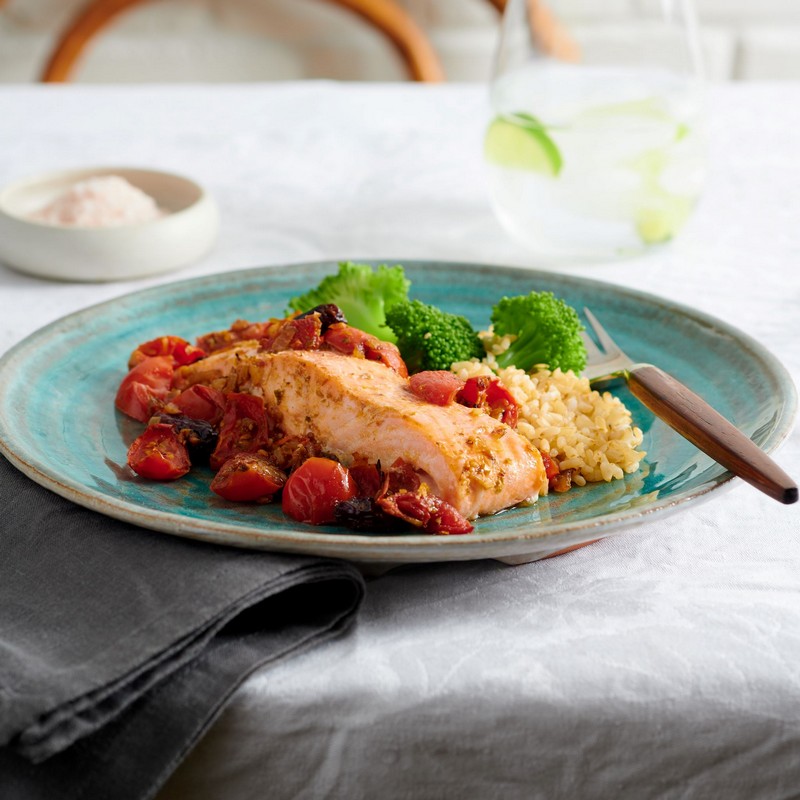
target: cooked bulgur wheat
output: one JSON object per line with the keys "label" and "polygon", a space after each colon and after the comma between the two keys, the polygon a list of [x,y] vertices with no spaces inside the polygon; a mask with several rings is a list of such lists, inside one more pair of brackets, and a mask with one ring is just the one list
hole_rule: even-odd
{"label": "cooked bulgur wheat", "polygon": [[507,342],[485,340],[490,352],[483,361],[473,360],[454,364],[452,370],[463,379],[480,375],[497,376],[519,404],[518,432],[556,461],[561,470],[574,469],[573,483],[577,485],[621,478],[627,473],[635,473],[646,453],[637,449],[644,438],[640,429],[632,425],[631,414],[621,401],[608,392],[602,393],[591,389],[588,379],[576,376],[572,371],[551,370],[541,367],[529,373],[515,367],[498,368],[494,353],[501,352],[508,346]]}

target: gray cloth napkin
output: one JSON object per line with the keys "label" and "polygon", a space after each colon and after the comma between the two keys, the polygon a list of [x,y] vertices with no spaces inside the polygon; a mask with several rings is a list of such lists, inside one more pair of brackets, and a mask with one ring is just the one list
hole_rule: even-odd
{"label": "gray cloth napkin", "polygon": [[364,592],[363,580],[354,566],[338,561],[227,548],[152,532],[85,510],[36,485],[0,456],[0,796],[5,800],[90,800],[112,796],[116,800],[139,800],[152,797],[212,722],[241,681],[258,666],[281,659],[344,631],[353,622]]}

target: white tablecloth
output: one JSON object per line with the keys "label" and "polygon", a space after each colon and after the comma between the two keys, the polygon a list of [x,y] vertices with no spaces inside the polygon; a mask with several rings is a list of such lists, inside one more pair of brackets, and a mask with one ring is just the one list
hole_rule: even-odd
{"label": "white tablecloth", "polygon": [[[162,793],[163,798],[487,798],[785,798],[800,794],[800,506],[782,507],[742,483],[700,504],[559,558],[512,568],[493,562],[416,566],[372,580],[357,630],[343,639],[252,677]],[[168,280],[244,267],[328,258],[438,258],[536,266],[493,220],[484,186],[479,147],[488,111],[482,86],[283,85],[148,87],[3,87],[0,91],[0,185],[42,170],[93,164],[150,166],[192,175],[212,191],[222,209],[221,237],[214,253],[179,274],[128,284],[84,285],[44,282],[0,267],[0,353],[44,323],[87,304]],[[708,190],[685,235],[671,247],[645,258],[571,270],[688,303],[743,329],[776,354],[799,382],[800,368],[800,84],[720,86],[712,95],[712,168]],[[776,458],[795,478],[800,477],[800,435],[796,430]]]}

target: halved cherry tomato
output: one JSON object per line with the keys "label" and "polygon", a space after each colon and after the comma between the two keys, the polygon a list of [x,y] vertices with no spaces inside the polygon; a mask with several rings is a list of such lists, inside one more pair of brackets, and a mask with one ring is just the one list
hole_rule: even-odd
{"label": "halved cherry tomato", "polygon": [[239,452],[254,453],[269,445],[269,431],[265,408],[261,398],[245,393],[227,393],[225,397],[225,410],[220,426],[217,445],[210,459],[210,467],[215,470],[220,469],[227,459]]}
{"label": "halved cherry tomato", "polygon": [[407,367],[396,345],[381,340],[365,332],[346,324],[337,322],[329,326],[323,336],[323,341],[329,348],[345,355],[353,355],[382,363],[403,377],[408,377]]}
{"label": "halved cherry tomato", "polygon": [[225,408],[225,395],[217,389],[200,384],[196,384],[183,391],[170,401],[180,410],[181,414],[192,419],[204,420],[212,425],[217,425],[223,416]]}
{"label": "halved cherry tomato", "polygon": [[338,502],[351,499],[357,495],[357,488],[346,467],[338,462],[325,458],[313,457],[308,459],[290,475],[284,487],[282,497],[282,510],[288,516],[298,521],[315,525],[328,524],[335,521],[335,507]]}
{"label": "halved cherry tomato", "polygon": [[445,406],[453,402],[459,392],[464,386],[465,382],[453,373],[441,370],[423,371],[411,376],[409,380],[410,390],[419,398],[436,405]]}
{"label": "halved cherry tomato", "polygon": [[265,457],[257,454],[239,453],[228,459],[223,465],[212,481],[210,487],[215,493],[228,500],[236,502],[268,502],[286,484],[286,475],[276,467]]}
{"label": "halved cherry tomato", "polygon": [[129,449],[127,458],[128,464],[138,475],[145,478],[162,481],[174,480],[188,473],[191,467],[187,449],[170,425],[159,423],[150,426],[134,441]]}
{"label": "halved cherry tomato", "polygon": [[375,499],[376,505],[386,514],[402,520],[433,534],[462,534],[471,532],[475,527],[450,504],[429,492],[412,465],[398,458],[384,474],[383,484]]}
{"label": "halved cherry tomato", "polygon": [[345,355],[356,355],[363,356],[363,342],[369,335],[362,331],[342,322],[338,322],[330,325],[324,334],[323,339],[325,344],[331,349]]}
{"label": "halved cherry tomato", "polygon": [[120,384],[115,400],[116,407],[124,413],[142,422],[147,422],[170,392],[174,368],[172,358],[165,356],[147,357],[128,372]]}
{"label": "halved cherry tomato", "polygon": [[556,461],[550,458],[549,454],[542,451],[540,451],[548,483],[548,490],[560,493],[566,492],[571,488],[573,476],[576,470],[571,468],[562,471]]}
{"label": "halved cherry tomato", "polygon": [[502,385],[498,379],[485,376],[478,376],[467,379],[463,387],[458,393],[456,398],[457,402],[469,407],[481,408],[488,414],[513,428],[517,425],[519,407],[512,394]]}
{"label": "halved cherry tomato", "polygon": [[276,335],[283,323],[284,319],[271,319],[264,322],[251,323],[245,320],[236,320],[228,330],[211,332],[197,338],[197,346],[208,353],[223,349],[242,341],[264,339],[271,339]]}
{"label": "halved cherry tomato", "polygon": [[421,491],[415,492],[403,492],[385,495],[376,501],[377,505],[386,513],[401,519],[432,534],[463,534],[473,532],[474,526],[451,505],[437,496]]}
{"label": "halved cherry tomato", "polygon": [[286,319],[273,338],[260,338],[261,347],[271,352],[278,352],[288,350],[318,350],[322,342],[322,323],[319,315],[312,315],[303,317]]}
{"label": "halved cherry tomato", "polygon": [[210,423],[201,420],[159,412],[152,417],[149,424],[163,423],[171,426],[179,439],[187,448],[193,465],[202,464],[208,464],[210,457],[216,446],[218,437],[217,432]]}
{"label": "halved cherry tomato", "polygon": [[318,317],[320,321],[321,333],[324,333],[332,324],[339,323],[346,323],[346,319],[343,312],[337,305],[330,303],[328,304],[322,304],[297,315],[294,319],[301,319],[310,316],[314,316]]}
{"label": "halved cherry tomato", "polygon": [[488,387],[486,399],[490,415],[498,419],[509,426],[515,428],[517,424],[519,411],[519,405],[509,390],[498,380],[493,380]]}
{"label": "halved cherry tomato", "polygon": [[381,489],[383,478],[378,465],[369,463],[366,459],[360,458],[350,465],[349,470],[351,477],[355,483],[359,497],[375,497]]}
{"label": "halved cherry tomato", "polygon": [[128,365],[131,369],[148,357],[159,356],[168,356],[172,358],[175,365],[180,366],[192,363],[206,356],[206,352],[202,349],[191,344],[183,338],[175,336],[162,336],[139,345],[130,356]]}
{"label": "halved cherry tomato", "polygon": [[397,346],[390,342],[388,342],[372,337],[364,343],[364,350],[365,356],[368,360],[379,361],[394,371],[402,377],[408,377],[408,370]]}
{"label": "halved cherry tomato", "polygon": [[557,462],[550,458],[549,454],[543,451],[539,451],[541,456],[547,479],[551,481],[559,475],[560,471]]}

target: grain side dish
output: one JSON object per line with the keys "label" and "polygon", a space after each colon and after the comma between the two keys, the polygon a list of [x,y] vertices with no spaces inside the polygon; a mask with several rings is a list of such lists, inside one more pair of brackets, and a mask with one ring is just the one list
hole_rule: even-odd
{"label": "grain side dish", "polygon": [[589,482],[611,481],[637,471],[646,453],[639,449],[643,438],[642,431],[633,425],[630,412],[621,401],[609,392],[601,393],[591,388],[588,380],[573,373],[541,368],[529,373],[512,366],[503,368],[497,366],[491,353],[484,360],[455,363],[452,370],[463,379],[483,375],[496,375],[519,404],[518,432],[557,463],[561,473],[572,471],[572,483],[580,487]]}

